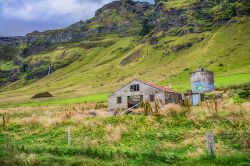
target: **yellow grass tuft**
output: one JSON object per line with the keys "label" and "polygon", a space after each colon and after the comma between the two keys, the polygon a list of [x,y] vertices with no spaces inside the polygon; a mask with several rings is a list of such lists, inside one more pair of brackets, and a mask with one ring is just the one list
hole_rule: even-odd
{"label": "yellow grass tuft", "polygon": [[204,149],[200,148],[196,148],[196,150],[194,151],[188,152],[186,153],[186,157],[188,157],[193,158],[198,157],[205,153]]}
{"label": "yellow grass tuft", "polygon": [[228,147],[224,144],[221,142],[217,142],[215,146],[215,154],[227,154],[228,151],[230,151]]}
{"label": "yellow grass tuft", "polygon": [[23,165],[35,165],[37,160],[37,155],[35,154],[30,154],[22,153],[15,156],[15,158],[20,162],[18,163],[23,163]]}
{"label": "yellow grass tuft", "polygon": [[212,110],[213,106],[208,106],[208,104],[204,102],[200,106],[194,107],[192,107],[191,111],[187,116],[189,119],[191,121],[197,124],[197,125],[201,124],[209,119],[217,119],[223,116],[223,118],[226,118],[233,121],[233,122],[241,120],[245,120],[250,119],[250,110],[249,103],[245,103],[238,105],[231,103],[230,103],[227,101],[221,101],[217,103],[218,110],[216,112],[213,108]]}
{"label": "yellow grass tuft", "polygon": [[120,124],[116,126],[114,126],[110,124],[108,125],[107,125],[105,129],[106,135],[105,139],[106,139],[107,142],[113,144],[113,143],[117,143],[121,140],[122,136],[122,132],[123,133],[127,131],[127,127],[123,124]]}
{"label": "yellow grass tuft", "polygon": [[181,110],[181,109],[180,105],[174,104],[168,104],[164,106],[163,106],[160,111],[160,114],[167,114],[169,116],[175,116],[179,114]]}

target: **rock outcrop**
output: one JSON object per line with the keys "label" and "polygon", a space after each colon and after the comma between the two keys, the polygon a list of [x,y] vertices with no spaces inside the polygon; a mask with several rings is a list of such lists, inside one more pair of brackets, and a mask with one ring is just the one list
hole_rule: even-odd
{"label": "rock outcrop", "polygon": [[[181,2],[175,2],[180,3],[175,6],[172,6],[172,1],[166,0],[155,0],[155,6],[146,2],[137,2],[130,0],[121,0],[119,1],[114,1],[97,10],[94,17],[86,21],[80,21],[66,28],[57,30],[50,30],[42,32],[35,31],[31,33],[27,34],[25,38],[20,38],[26,40],[29,45],[38,40],[42,40],[51,43],[56,43],[72,41],[85,39],[91,37],[96,34],[101,34],[113,32],[127,34],[134,33],[138,35],[143,27],[149,27],[155,31],[167,31],[175,28],[186,27],[180,34],[191,33],[199,33],[208,30],[210,26],[216,23],[219,24],[223,23],[236,15],[249,15],[250,8],[249,2],[245,0],[238,4],[236,0],[226,1],[221,2],[204,0],[191,1],[187,3]],[[5,39],[5,43],[8,43],[8,39]],[[0,43],[1,45],[1,38]]]}
{"label": "rock outcrop", "polygon": [[135,2],[131,0],[124,0],[120,1],[114,1],[108,4],[97,10],[93,18],[86,21],[80,21],[64,29],[56,30],[41,32],[35,31],[26,35],[28,44],[32,44],[34,42],[38,40],[42,40],[46,41],[50,43],[56,43],[79,40],[80,39],[84,39],[96,34],[111,33],[109,32],[121,33],[126,31],[132,26],[137,25],[138,29],[142,28],[138,22],[142,22],[144,14],[149,10],[153,9],[153,5],[145,2]]}
{"label": "rock outcrop", "polygon": [[44,42],[42,43],[32,44],[32,45],[28,47],[23,50],[23,54],[20,56],[24,57],[27,57],[31,55],[37,54],[43,51],[47,48],[49,47],[49,43],[48,42]]}
{"label": "rock outcrop", "polygon": [[[155,31],[167,31],[173,29],[177,29],[181,27],[185,27],[183,34],[188,33],[199,33],[210,29],[213,25],[218,24],[223,24],[229,21],[233,16],[250,15],[250,2],[244,0],[239,3],[237,0],[223,1],[216,1],[202,0],[182,2],[178,2],[172,3],[174,1],[166,0],[156,0],[156,2],[153,14],[152,24],[156,27]],[[177,33],[173,35],[178,35]]]}
{"label": "rock outcrop", "polygon": [[173,52],[178,52],[179,50],[192,47],[192,43],[185,43],[180,45],[174,46],[172,46],[171,49]]}
{"label": "rock outcrop", "polygon": [[22,36],[18,36],[14,37],[0,37],[0,45],[2,45],[14,47],[18,46],[18,45],[26,42],[26,37]]}

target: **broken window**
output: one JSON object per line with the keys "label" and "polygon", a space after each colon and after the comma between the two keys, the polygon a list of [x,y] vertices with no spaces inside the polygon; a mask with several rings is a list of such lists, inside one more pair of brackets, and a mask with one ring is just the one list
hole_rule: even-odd
{"label": "broken window", "polygon": [[151,102],[155,101],[155,95],[150,95],[150,102]]}
{"label": "broken window", "polygon": [[117,104],[121,104],[122,102],[122,97],[117,97]]}
{"label": "broken window", "polygon": [[132,85],[130,86],[130,90],[131,92],[138,91],[139,91],[139,84],[134,84],[136,85]]}

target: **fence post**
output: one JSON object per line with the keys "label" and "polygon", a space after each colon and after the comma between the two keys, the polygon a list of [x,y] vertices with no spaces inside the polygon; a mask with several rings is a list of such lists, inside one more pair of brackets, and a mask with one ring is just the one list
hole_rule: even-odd
{"label": "fence post", "polygon": [[71,143],[70,130],[70,126],[68,126],[68,145],[69,147]]}
{"label": "fence post", "polygon": [[4,115],[2,115],[3,117],[2,116],[3,121],[3,125],[2,127],[4,130],[5,126],[5,119]]}
{"label": "fence post", "polygon": [[214,143],[214,137],[212,132],[208,132],[206,135],[207,146],[208,154],[209,155],[214,155],[215,144]]}

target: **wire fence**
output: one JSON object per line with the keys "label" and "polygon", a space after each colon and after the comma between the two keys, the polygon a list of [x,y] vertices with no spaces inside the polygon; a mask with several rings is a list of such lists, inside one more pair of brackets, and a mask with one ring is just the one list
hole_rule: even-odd
{"label": "wire fence", "polygon": [[[107,148],[101,147],[95,147],[87,145],[78,145],[72,144],[74,139],[71,134],[75,131],[70,130],[70,126],[67,126],[64,133],[65,137],[65,146],[58,146],[54,145],[48,146],[39,145],[35,146],[30,146],[21,142],[17,142],[11,138],[4,140],[5,144],[0,145],[0,149],[9,153],[12,154],[16,152],[29,153],[39,154],[46,153],[62,156],[67,155],[73,155],[71,156],[80,155],[84,155],[95,158],[106,159],[114,159],[119,156],[132,159],[145,158],[152,159],[165,162],[170,164],[181,158],[178,154],[172,153],[159,153],[155,151],[139,151],[141,152],[125,150],[118,147],[114,149]],[[207,156],[216,156],[216,145],[219,140],[225,141],[233,143],[236,141],[240,141],[237,143],[243,143],[239,139],[246,141],[244,147],[250,149],[250,132],[223,132],[219,133],[207,132],[194,132],[186,133],[188,132],[178,133],[183,136],[180,137],[185,137],[189,135],[203,135],[205,139],[204,145],[207,149]],[[5,138],[3,136],[2,140]],[[171,135],[171,133],[168,134]]]}

